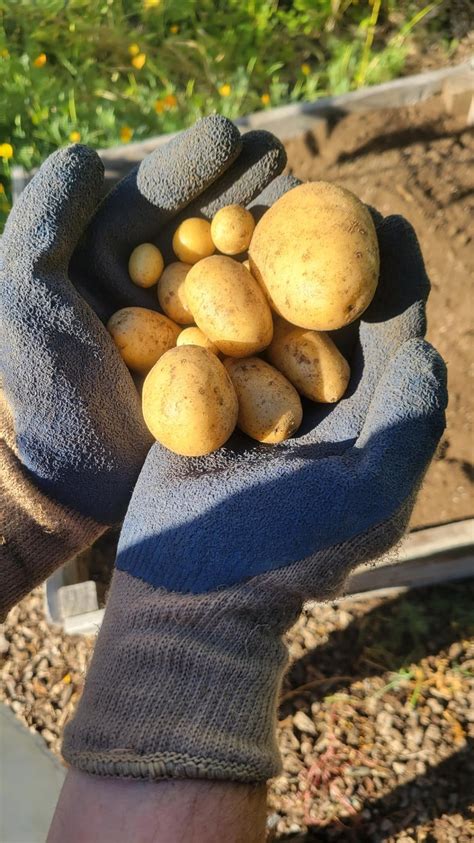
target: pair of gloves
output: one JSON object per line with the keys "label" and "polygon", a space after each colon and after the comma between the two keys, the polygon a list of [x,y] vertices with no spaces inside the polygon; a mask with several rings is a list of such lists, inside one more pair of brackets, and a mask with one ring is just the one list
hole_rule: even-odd
{"label": "pair of gloves", "polygon": [[131,284],[126,267],[130,252],[139,242],[154,241],[170,261],[172,232],[184,216],[210,216],[229,203],[246,204],[258,216],[297,181],[282,174],[286,158],[281,144],[267,132],[251,132],[241,137],[236,127],[223,117],[211,115],[151,154],[100,202],[104,168],[95,152],[79,144],[56,152],[46,161],[12,210],[1,244],[0,342],[5,411],[12,424],[4,445],[6,526],[1,575],[5,609],[65,558],[125,516],[105,616],[79,708],[65,735],[63,753],[69,763],[92,774],[141,778],[185,777],[259,782],[279,772],[279,757],[275,739],[277,697],[288,654],[281,638],[308,599],[324,600],[337,596],[352,568],[389,550],[404,532],[421,481],[443,431],[446,400],[445,364],[424,338],[428,281],[414,231],[403,218],[374,216],[381,253],[380,284],[369,310],[341,339],[351,351],[351,381],[346,396],[335,406],[306,406],[303,424],[295,438],[272,447],[252,442],[237,431],[221,450],[201,458],[182,458],[153,443],[143,421],[136,388],[102,322],[121,306],[138,305],[158,309],[156,291],[142,290]]}

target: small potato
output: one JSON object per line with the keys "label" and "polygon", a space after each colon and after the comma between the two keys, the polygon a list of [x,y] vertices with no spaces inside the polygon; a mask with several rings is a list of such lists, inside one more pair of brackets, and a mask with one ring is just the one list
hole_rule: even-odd
{"label": "small potato", "polygon": [[255,222],[251,212],[242,206],[235,204],[221,208],[214,217],[211,224],[211,237],[217,249],[221,252],[227,255],[237,255],[248,249],[255,226]]}
{"label": "small potato", "polygon": [[135,248],[130,255],[128,266],[129,275],[134,284],[143,288],[147,288],[152,286],[157,283],[163,271],[164,265],[163,258],[159,249],[151,243],[143,243]]}
{"label": "small potato", "polygon": [[232,433],[237,422],[238,406],[236,394],[228,373],[216,356],[204,348],[193,346],[184,346],[167,351],[149,373],[143,387],[142,404],[144,419],[152,435],[167,448],[178,454],[186,456],[201,456],[216,450],[224,444]]}
{"label": "small potato", "polygon": [[107,322],[107,327],[127,367],[133,371],[145,375],[163,354],[176,345],[176,341],[179,334],[179,327],[166,317],[154,311],[140,307],[126,307],[114,313]]}
{"label": "small potato", "polygon": [[164,270],[158,285],[158,299],[161,307],[167,316],[174,321],[180,324],[192,324],[194,321],[193,316],[187,305],[184,282],[191,265],[180,262],[175,262],[168,265]]}
{"label": "small potato", "polygon": [[229,257],[216,255],[207,258],[194,265],[186,277],[185,288],[188,305],[193,313],[195,321],[204,334],[226,355],[234,357],[246,357],[262,351],[271,341],[273,330],[271,311],[263,293],[255,279],[241,264]]}
{"label": "small potato", "polygon": [[172,246],[175,254],[179,261],[190,264],[194,264],[203,259],[211,255],[215,252],[215,246],[211,237],[211,226],[208,221],[200,218],[188,218],[179,225],[174,234],[172,242]]}
{"label": "small potato", "polygon": [[294,434],[301,424],[303,412],[300,398],[296,390],[286,378],[272,366],[257,357],[250,357],[239,360],[227,358],[224,362],[237,394],[239,409],[237,424],[241,430],[259,442],[273,444],[286,440]]}
{"label": "small potato", "polygon": [[338,329],[356,320],[366,309],[374,296],[379,277],[379,246],[373,221],[368,209],[353,193],[334,184],[325,182],[314,182],[300,185],[287,192],[264,214],[256,226],[249,250],[250,265],[252,273],[264,289],[273,310],[292,324],[312,330],[323,331]]}
{"label": "small potato", "polygon": [[266,357],[279,371],[283,373],[301,394],[314,401],[325,403],[335,403],[345,394],[350,378],[350,366],[339,351],[333,341],[327,334],[293,326],[281,319],[275,319],[274,336],[271,344],[266,351]]}
{"label": "small potato", "polygon": [[215,354],[219,357],[220,356],[220,352],[216,345],[212,343],[198,327],[193,326],[183,330],[179,335],[176,344],[177,346],[194,345],[202,347]]}

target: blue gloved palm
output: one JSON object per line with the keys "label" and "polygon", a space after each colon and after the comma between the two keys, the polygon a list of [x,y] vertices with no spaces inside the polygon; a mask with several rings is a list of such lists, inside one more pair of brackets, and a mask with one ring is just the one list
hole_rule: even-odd
{"label": "blue gloved palm", "polygon": [[[374,211],[381,256],[381,275],[376,297],[358,325],[335,336],[348,354],[352,341],[352,376],[347,395],[334,407],[305,402],[303,425],[294,438],[276,446],[252,444],[246,436],[236,433],[223,449],[207,457],[184,460],[157,444],[151,450],[135,490],[119,546],[118,567],[155,585],[176,591],[207,592],[316,556],[336,545],[362,541],[363,551],[356,561],[375,556],[398,540],[404,529],[422,479],[443,429],[446,399],[445,366],[436,352],[425,340],[425,303],[430,289],[415,234],[409,224],[399,216],[383,219]],[[301,563],[300,598],[318,595],[321,584],[313,565]],[[257,200],[260,207],[293,184],[282,176]],[[341,582],[348,570],[334,566],[333,577]]]}

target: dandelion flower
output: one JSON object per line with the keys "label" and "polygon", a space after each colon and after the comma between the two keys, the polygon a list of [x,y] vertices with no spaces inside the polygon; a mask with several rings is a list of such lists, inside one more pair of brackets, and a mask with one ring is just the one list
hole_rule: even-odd
{"label": "dandelion flower", "polygon": [[166,96],[165,95],[164,102],[165,106],[169,108],[175,108],[177,105],[177,99],[175,95],[171,94]]}
{"label": "dandelion flower", "polygon": [[157,114],[162,114],[165,110],[165,105],[163,100],[157,99],[154,104],[154,109]]}
{"label": "dandelion flower", "polygon": [[270,95],[267,93],[265,93],[261,95],[261,101],[264,106],[268,105],[270,102]]}
{"label": "dandelion flower", "polygon": [[132,58],[131,62],[134,67],[138,70],[142,69],[146,62],[146,58],[147,58],[145,53],[139,53],[139,54]]}
{"label": "dandelion flower", "polygon": [[140,52],[140,48],[138,44],[134,43],[129,45],[128,50],[130,56],[137,56]]}
{"label": "dandelion flower", "polygon": [[133,135],[133,130],[128,126],[123,126],[120,130],[120,140],[124,143],[128,143],[131,139]]}
{"label": "dandelion flower", "polygon": [[40,68],[44,66],[45,65],[47,61],[47,57],[45,53],[41,53],[34,59],[33,64],[36,68]]}
{"label": "dandelion flower", "polygon": [[302,73],[304,76],[308,76],[311,72],[311,68],[309,64],[305,63],[303,63],[300,68]]}
{"label": "dandelion flower", "polygon": [[13,148],[11,144],[7,142],[0,144],[0,158],[7,160],[13,157]]}
{"label": "dandelion flower", "polygon": [[179,33],[179,26],[176,24],[170,26],[170,31],[172,34],[176,34]]}
{"label": "dandelion flower", "polygon": [[6,59],[10,57],[10,53],[9,53],[8,49],[4,48],[5,49],[0,50],[0,57],[5,58],[7,58]]}
{"label": "dandelion flower", "polygon": [[224,83],[226,84],[221,85],[218,90],[220,95],[223,97],[228,97],[230,94],[232,89],[230,85],[228,83]]}
{"label": "dandelion flower", "polygon": [[145,10],[156,8],[160,5],[161,1],[162,0],[144,0],[144,6]]}
{"label": "dandelion flower", "polygon": [[79,131],[75,130],[72,130],[69,136],[69,140],[73,143],[78,143],[81,139],[81,135]]}

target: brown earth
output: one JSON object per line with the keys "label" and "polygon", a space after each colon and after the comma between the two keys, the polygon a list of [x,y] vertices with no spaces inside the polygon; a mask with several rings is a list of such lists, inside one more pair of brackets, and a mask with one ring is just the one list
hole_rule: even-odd
{"label": "brown earth", "polygon": [[287,144],[289,170],[303,180],[327,179],[350,189],[385,215],[402,214],[412,223],[418,235],[432,286],[428,307],[428,338],[442,354],[448,365],[449,397],[447,428],[436,458],[428,473],[412,518],[412,527],[416,528],[458,520],[473,515],[474,454],[472,432],[474,394],[473,383],[473,281],[474,259],[473,229],[474,211],[474,132],[466,127],[466,113],[447,115],[441,99],[434,98],[426,103],[404,108],[344,116],[321,141],[321,132],[309,133]]}

